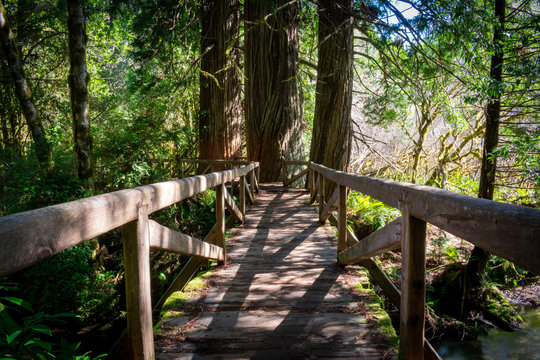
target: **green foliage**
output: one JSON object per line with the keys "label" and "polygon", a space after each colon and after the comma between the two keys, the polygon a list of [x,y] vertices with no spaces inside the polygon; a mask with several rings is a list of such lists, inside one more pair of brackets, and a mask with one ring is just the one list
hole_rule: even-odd
{"label": "green foliage", "polygon": [[114,282],[115,273],[95,271],[92,256],[93,250],[87,242],[61,252],[57,255],[12,276],[12,280],[26,285],[18,291],[26,298],[30,299],[39,312],[51,313],[59,311],[76,313],[80,315],[79,322],[88,323],[114,318],[120,310],[119,295]]}
{"label": "green foliage", "polygon": [[381,202],[357,192],[350,192],[347,203],[348,211],[350,214],[348,217],[349,226],[352,226],[355,232],[359,234],[363,237],[387,224],[401,215],[399,211],[388,206]]}
{"label": "green foliage", "polygon": [[515,287],[519,285],[523,285],[526,278],[529,274],[529,272],[502,258],[496,256],[492,256],[489,261],[487,271],[487,275],[490,280],[494,282],[503,286]]}
{"label": "green foliage", "polygon": [[[82,355],[76,355],[76,351],[80,344],[70,344],[62,337],[59,344],[53,339],[53,331],[48,324],[57,323],[75,317],[75,314],[65,313],[50,315],[40,312],[35,312],[29,303],[19,298],[10,296],[0,296],[0,357],[4,359],[34,359],[38,360],[59,359],[69,359],[86,360],[103,358],[104,354],[92,359],[88,354]],[[11,283],[0,283],[0,294],[17,290],[16,286]]]}

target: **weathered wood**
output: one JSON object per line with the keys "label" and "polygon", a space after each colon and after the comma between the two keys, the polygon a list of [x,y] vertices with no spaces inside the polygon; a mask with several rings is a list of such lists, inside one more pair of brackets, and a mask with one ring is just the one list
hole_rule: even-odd
{"label": "weathered wood", "polygon": [[[195,257],[191,257],[182,268],[167,290],[164,293],[156,304],[154,309],[160,309],[168,298],[175,292],[182,291],[191,279],[196,273],[198,271],[203,259]],[[215,225],[211,232],[209,233],[204,241],[211,243],[213,242],[215,234]]]}
{"label": "weathered wood", "polygon": [[181,159],[182,162],[192,164],[206,163],[215,164],[224,164],[243,165],[247,165],[251,163],[251,161],[242,160],[238,160],[216,159],[201,159],[195,158],[197,159]]}
{"label": "weathered wood", "polygon": [[[260,189],[258,177],[258,172],[254,171],[255,176],[254,177],[254,184],[255,188],[254,188],[257,193]],[[257,169],[259,169],[258,167]]]}
{"label": "weathered wood", "polygon": [[[305,358],[306,354],[315,358],[363,358],[378,359],[384,346],[374,335],[375,331],[370,329],[365,315],[358,309],[364,309],[343,285],[344,275],[335,268],[335,249],[330,246],[332,239],[327,230],[318,225],[315,206],[306,206],[307,192],[292,190],[280,193],[263,185],[256,205],[248,210],[245,225],[232,231],[232,245],[229,254],[231,262],[227,267],[217,269],[209,280],[209,287],[199,299],[193,299],[189,308],[202,309],[181,318],[168,318],[162,322],[162,341],[157,342],[156,349],[160,359],[193,358],[224,358],[228,359],[259,358]],[[374,297],[368,295],[361,300],[366,309],[372,309],[370,305],[377,306]],[[285,220],[298,216],[304,220],[291,228],[283,224]],[[180,329],[183,341],[175,341]],[[266,225],[271,225],[263,231],[259,230]],[[251,212],[255,208],[257,215]]]}
{"label": "weathered wood", "polygon": [[245,177],[244,178],[244,182],[247,192],[246,190],[246,195],[247,193],[248,197],[250,204],[253,204],[254,202],[254,198],[252,192],[247,183],[247,181]]}
{"label": "weathered wood", "polygon": [[291,178],[291,179],[282,185],[287,186],[289,185],[303,176],[307,174],[308,170],[309,169],[305,169],[298,174]]}
{"label": "weathered wood", "polygon": [[505,204],[483,199],[474,198],[441,189],[358,175],[333,170],[311,162],[312,167],[326,177],[335,182],[373,197],[395,208],[399,208],[399,201],[405,201],[409,203],[411,216],[421,219],[470,242],[482,248],[491,253],[511,261],[535,273],[540,273],[540,240],[540,210],[511,204]]}
{"label": "weathered wood", "polygon": [[406,359],[424,359],[424,335],[425,305],[425,262],[426,222],[410,215],[408,204],[404,204],[401,208],[402,214],[402,228],[401,247],[402,253],[401,286],[400,327],[400,344]]}
{"label": "weathered wood", "polygon": [[[173,282],[161,297],[159,301],[155,305],[154,309],[160,309],[163,305],[167,299],[172,293],[183,290],[190,280],[197,272],[203,260],[202,258],[195,257],[191,257],[182,269]],[[215,245],[216,224],[207,235],[203,241],[204,242]],[[227,220],[225,225],[227,229],[236,221],[231,215]]]}
{"label": "weathered wood", "polygon": [[252,170],[249,177],[250,179],[250,185],[249,189],[251,196],[250,195],[251,203],[255,202],[254,201],[255,191],[255,172]]}
{"label": "weathered wood", "polygon": [[161,225],[153,220],[149,220],[150,230],[150,247],[155,249],[174,252],[182,254],[201,257],[202,258],[218,260],[224,260],[224,253],[223,248],[201,241],[190,236],[173,230]]}
{"label": "weathered wood", "polygon": [[[352,246],[359,242],[359,240],[357,239],[355,234],[347,227],[347,236],[346,240],[347,246]],[[334,214],[330,214],[329,219],[328,219],[331,225],[337,227],[338,225],[338,221]]]}
{"label": "weathered wood", "polygon": [[339,193],[339,189],[337,186],[336,188],[329,199],[324,208],[322,212],[321,221],[322,222],[326,222],[326,221],[332,212],[337,209],[338,203]]}
{"label": "weathered wood", "polygon": [[319,222],[323,223],[326,221],[322,221],[322,216],[325,204],[324,190],[325,180],[324,176],[320,175],[319,176],[319,184],[318,191],[319,199],[318,197],[319,207],[318,205],[319,211]]}
{"label": "weathered wood", "polygon": [[0,276],[6,275],[31,265],[73,246],[137,219],[137,204],[147,199],[148,213],[152,213],[217,185],[246,174],[255,168],[259,164],[253,163],[242,168],[216,173],[185,178],[179,180],[159,183],[114,192],[38,209],[10,215],[0,218]]}
{"label": "weathered wood", "polygon": [[313,171],[308,165],[307,171],[308,169],[307,182],[307,188],[309,191],[311,195],[312,192],[313,183],[312,185],[313,180],[312,178],[313,176]]}
{"label": "weathered wood", "polygon": [[424,360],[442,360],[442,359],[438,354],[434,348],[432,346],[427,339],[424,339]]}
{"label": "weathered wood", "polygon": [[200,174],[205,174],[209,171],[207,170],[210,170],[213,165],[212,164],[208,164]]}
{"label": "weathered wood", "polygon": [[215,191],[216,190],[216,226],[215,237],[216,245],[223,248],[223,259],[222,264],[226,264],[226,254],[225,231],[225,218],[224,193],[226,192],[224,184],[216,185]]}
{"label": "weathered wood", "polygon": [[314,177],[314,185],[309,203],[312,204],[314,203],[317,198],[320,185],[320,177],[317,172],[313,171]]}
{"label": "weathered wood", "polygon": [[244,223],[245,219],[246,209],[246,183],[245,176],[241,176],[240,178],[239,185],[240,183],[239,192],[239,209],[242,215],[242,219],[241,223]]}
{"label": "weathered wood", "polygon": [[136,210],[138,215],[136,220],[128,223],[122,227],[124,254],[126,293],[127,321],[127,330],[129,345],[131,353],[131,358],[137,360],[145,360],[154,358],[154,350],[152,318],[150,274],[150,248],[148,211],[146,205],[138,205]]}
{"label": "weathered wood", "polygon": [[243,215],[236,205],[233,199],[230,195],[226,190],[225,188],[224,195],[225,205],[227,209],[236,219],[238,222],[242,223],[243,221]]}
{"label": "weathered wood", "polygon": [[399,248],[401,245],[401,226],[402,220],[399,218],[388,224],[384,227],[374,232],[362,239],[356,244],[342,252],[339,253],[338,258],[339,262],[343,264],[353,264],[359,261],[371,258],[385,252]]}
{"label": "weathered wood", "polygon": [[338,254],[347,248],[346,242],[347,236],[347,205],[346,207],[347,199],[347,190],[345,186],[339,185],[337,189],[339,194],[338,209],[338,239],[337,248]]}
{"label": "weathered wood", "polygon": [[377,283],[392,302],[396,306],[399,308],[401,304],[401,297],[400,292],[394,284],[389,278],[383,269],[381,269],[373,259],[370,258],[358,261],[358,265],[365,267],[373,278]]}

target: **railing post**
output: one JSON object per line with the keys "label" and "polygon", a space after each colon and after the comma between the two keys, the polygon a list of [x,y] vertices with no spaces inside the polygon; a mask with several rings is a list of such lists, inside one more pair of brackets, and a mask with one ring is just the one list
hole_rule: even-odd
{"label": "railing post", "polygon": [[246,222],[245,221],[245,217],[246,199],[246,189],[245,185],[246,183],[245,176],[241,176],[240,179],[239,186],[240,184],[239,191],[239,210],[241,211],[242,215],[242,223]]}
{"label": "railing post", "polygon": [[338,185],[339,187],[338,213],[338,240],[337,249],[338,253],[342,251],[346,250],[347,246],[347,209],[346,205],[347,201],[347,190],[346,186]]}
{"label": "railing post", "polygon": [[154,347],[152,317],[150,273],[150,244],[147,204],[138,206],[138,219],[124,225],[122,229],[125,269],[126,296],[127,318],[127,330],[129,346],[132,353],[130,358],[137,360],[145,360],[154,359]]}
{"label": "railing post", "polygon": [[224,258],[223,265],[227,264],[226,263],[226,255],[225,232],[225,200],[224,198],[225,184],[221,184],[217,185],[215,189],[216,193],[216,200],[215,204],[216,208],[216,245],[222,247],[224,250],[225,260]]}
{"label": "railing post", "polygon": [[255,169],[252,169],[250,173],[250,191],[253,199],[254,199],[255,193],[254,194],[255,182]]}
{"label": "railing post", "polygon": [[425,258],[426,222],[409,215],[409,208],[407,204],[401,205],[402,217],[402,230],[401,241],[402,259],[401,282],[400,330],[400,346],[406,359],[424,359],[424,353],[425,288]]}
{"label": "railing post", "polygon": [[307,188],[309,191],[311,196],[312,192],[313,182],[312,180],[313,172],[308,163],[307,181]]}
{"label": "railing post", "polygon": [[[257,181],[258,181],[260,187],[260,166],[257,166],[255,170],[256,172]],[[259,191],[260,190],[256,191],[259,192]]]}
{"label": "railing post", "polygon": [[319,221],[321,221],[325,204],[324,203],[324,187],[325,179],[323,175],[321,174],[319,174],[319,187],[318,192],[319,198],[318,203],[319,201]]}

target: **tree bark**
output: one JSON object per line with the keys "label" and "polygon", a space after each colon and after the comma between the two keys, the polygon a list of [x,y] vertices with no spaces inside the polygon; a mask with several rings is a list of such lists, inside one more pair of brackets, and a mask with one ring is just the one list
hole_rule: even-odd
{"label": "tree bark", "polygon": [[31,91],[26,79],[20,55],[17,49],[13,34],[6,16],[6,12],[1,2],[0,5],[0,45],[8,64],[9,70],[15,86],[15,91],[34,142],[37,159],[40,167],[47,171],[51,168],[51,152],[49,144],[46,138],[44,130],[33,101]]}
{"label": "tree bark", "polygon": [[230,159],[241,155],[241,69],[241,59],[239,47],[240,21],[240,4],[238,0],[203,0],[201,6],[201,19],[202,23],[201,44],[200,107],[199,130],[199,155],[201,159]]}
{"label": "tree bark", "polygon": [[[497,164],[497,158],[495,151],[498,145],[499,133],[499,128],[501,113],[501,97],[500,90],[496,89],[496,95],[491,97],[488,102],[486,112],[486,127],[484,137],[483,151],[478,198],[491,199],[492,201],[495,187],[495,179]],[[490,78],[493,83],[497,85],[502,82],[503,58],[504,54],[502,42],[504,34],[506,2],[505,0],[495,0],[495,15],[499,22],[495,26],[493,38],[493,44],[495,51],[491,59],[490,74]],[[488,252],[476,246],[472,250],[466,269],[467,285],[469,289],[479,287],[485,274],[485,269],[490,256]]]}
{"label": "tree bark", "polygon": [[[318,42],[318,72],[316,88],[316,99],[310,155],[311,161],[339,170],[346,170],[349,162],[352,138],[352,123],[351,116],[353,77],[353,33],[352,0],[340,0],[336,1],[320,0],[318,12],[319,19]],[[329,187],[324,191],[329,197],[333,190]]]}
{"label": "tree bark", "polygon": [[281,180],[281,156],[290,159],[301,159],[305,156],[302,141],[302,120],[300,116],[297,82],[296,84],[298,55],[297,48],[297,17],[298,7],[297,3],[283,0],[246,0],[245,5],[245,95],[246,139],[248,159],[261,162],[260,181],[264,182]]}
{"label": "tree bark", "polygon": [[83,181],[86,188],[93,190],[94,184],[93,177],[92,154],[92,139],[89,120],[88,81],[88,76],[86,64],[86,27],[84,7],[84,0],[68,0],[67,4],[68,8],[69,54],[70,54],[70,71],[69,80],[72,114],[74,144],[75,164],[76,176]]}

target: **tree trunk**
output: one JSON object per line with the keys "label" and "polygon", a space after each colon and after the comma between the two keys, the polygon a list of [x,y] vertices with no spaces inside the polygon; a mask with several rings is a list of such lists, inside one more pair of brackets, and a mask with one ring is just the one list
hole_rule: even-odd
{"label": "tree trunk", "polygon": [[88,91],[87,87],[88,81],[88,76],[86,64],[86,28],[84,8],[84,0],[67,0],[68,12],[69,49],[70,57],[70,70],[69,81],[73,122],[74,149],[75,157],[75,167],[77,177],[83,181],[86,188],[93,190],[94,183],[93,178],[92,153],[92,140],[89,119],[89,110]]}
{"label": "tree trunk", "polygon": [[203,0],[201,5],[202,15],[201,49],[202,55],[201,64],[200,87],[199,149],[200,159],[230,159],[241,155],[241,64],[239,45],[240,21],[240,5],[238,0]]}
{"label": "tree trunk", "polygon": [[[341,0],[337,1],[321,0],[319,4],[318,14],[319,18],[318,41],[318,72],[316,88],[316,99],[310,155],[311,161],[339,170],[346,170],[349,163],[352,137],[351,122],[352,91],[353,83],[353,35],[352,0]],[[324,191],[329,197],[332,189],[328,188]]]}
{"label": "tree trunk", "polygon": [[1,2],[0,4],[0,45],[8,64],[9,70],[15,86],[15,91],[17,96],[35,145],[36,154],[39,165],[45,170],[48,171],[51,165],[51,152],[49,144],[45,136],[45,132],[40,119],[37,113],[32,97],[32,93],[26,80],[24,71],[20,56],[8,21],[6,16],[6,12]]}
{"label": "tree trunk", "polygon": [[[486,116],[486,126],[484,138],[482,162],[478,198],[493,199],[497,160],[495,150],[498,144],[501,107],[501,95],[498,89],[496,95],[490,98],[487,105]],[[503,58],[504,54],[502,42],[504,34],[505,16],[506,5],[505,0],[495,0],[495,15],[499,22],[495,26],[493,40],[495,51],[491,59],[490,78],[494,84],[499,84],[502,82],[502,78]],[[489,259],[490,254],[476,245],[472,251],[466,270],[467,280],[467,287],[470,289],[478,287],[484,277],[486,265]]]}
{"label": "tree trunk", "polygon": [[297,83],[296,84],[298,55],[296,47],[297,41],[297,3],[283,0],[246,0],[245,6],[245,109],[248,159],[261,162],[260,181],[264,182],[281,180],[281,156],[290,159],[302,159],[304,155],[302,140],[302,120],[300,116]]}

